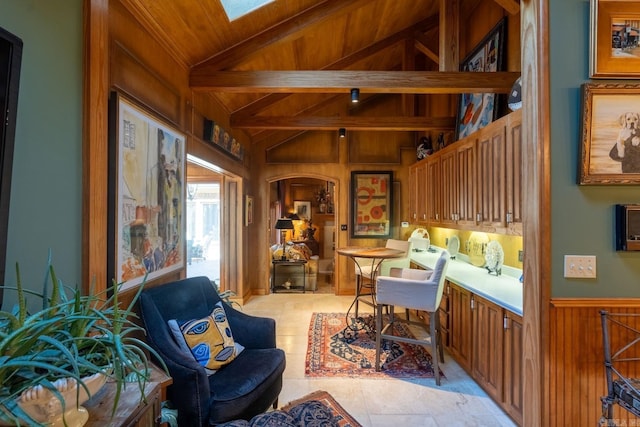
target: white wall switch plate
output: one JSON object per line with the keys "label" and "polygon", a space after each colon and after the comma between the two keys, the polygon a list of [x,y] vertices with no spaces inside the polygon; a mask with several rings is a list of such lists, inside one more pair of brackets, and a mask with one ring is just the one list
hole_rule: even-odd
{"label": "white wall switch plate", "polygon": [[564,260],[564,278],[596,278],[596,256],[565,255]]}

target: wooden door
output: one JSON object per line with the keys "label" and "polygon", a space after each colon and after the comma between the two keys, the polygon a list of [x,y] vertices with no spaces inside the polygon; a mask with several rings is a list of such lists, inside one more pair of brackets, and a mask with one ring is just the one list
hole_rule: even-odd
{"label": "wooden door", "polygon": [[497,402],[502,402],[503,382],[503,344],[504,326],[503,309],[499,306],[481,297],[474,296],[473,319],[474,338],[473,349],[472,375],[481,387]]}

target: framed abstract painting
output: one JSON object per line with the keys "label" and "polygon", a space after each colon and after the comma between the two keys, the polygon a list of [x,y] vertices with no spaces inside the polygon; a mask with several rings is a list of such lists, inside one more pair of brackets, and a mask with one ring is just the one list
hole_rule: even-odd
{"label": "framed abstract painting", "polygon": [[391,236],[393,190],[393,175],[391,171],[376,172],[362,171],[352,171],[351,176],[351,220],[350,229],[352,238],[387,238]]}

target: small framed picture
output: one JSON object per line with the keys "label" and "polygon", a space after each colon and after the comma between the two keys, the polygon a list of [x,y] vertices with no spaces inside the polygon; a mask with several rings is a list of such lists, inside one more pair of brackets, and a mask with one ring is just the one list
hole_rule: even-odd
{"label": "small framed picture", "polygon": [[253,223],[253,219],[254,201],[252,196],[246,195],[245,198],[245,226],[247,226]]}
{"label": "small framed picture", "polygon": [[294,201],[294,211],[298,216],[302,220],[311,220],[311,201]]}
{"label": "small framed picture", "polygon": [[640,21],[640,1],[591,0],[590,9],[590,78],[622,78],[626,79],[635,78],[640,78],[640,37],[638,25]]}
{"label": "small framed picture", "polygon": [[582,86],[583,104],[583,117],[581,162],[579,176],[579,184],[640,184],[640,84],[624,83],[587,83]]}

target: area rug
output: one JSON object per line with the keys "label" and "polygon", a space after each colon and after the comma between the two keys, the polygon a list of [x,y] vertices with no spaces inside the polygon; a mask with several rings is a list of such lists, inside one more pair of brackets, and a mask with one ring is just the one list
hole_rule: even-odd
{"label": "area rug", "polygon": [[356,421],[333,397],[332,395],[325,391],[319,390],[300,398],[289,403],[280,410],[288,411],[292,408],[302,403],[313,401],[317,401],[329,408],[334,417],[332,421],[340,427],[361,427],[361,424]]}
{"label": "area rug", "polygon": [[[305,376],[310,377],[337,377],[396,378],[434,378],[431,356],[425,347],[394,341],[383,340],[380,371],[375,371],[375,319],[369,315],[358,319],[350,318],[348,328],[345,313],[313,313],[311,318],[305,368]],[[407,337],[415,337],[405,324],[396,324],[394,333]]]}

